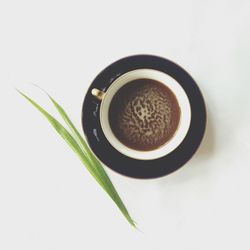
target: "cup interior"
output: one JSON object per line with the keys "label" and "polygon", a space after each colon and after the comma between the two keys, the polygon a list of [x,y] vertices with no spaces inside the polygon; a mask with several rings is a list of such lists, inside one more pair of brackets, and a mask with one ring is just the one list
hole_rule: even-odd
{"label": "cup interior", "polygon": [[[191,117],[191,109],[189,101],[187,96],[185,92],[179,83],[175,79],[163,72],[157,70],[149,69],[138,69],[126,73],[117,78],[110,86],[107,90],[103,99],[101,103],[100,114],[100,118],[101,126],[105,136],[112,146],[121,153],[127,156],[135,159],[144,160],[151,160],[163,157],[178,147],[185,137],[188,131],[190,125]],[[179,124],[177,129],[173,137],[160,147],[150,151],[141,151],[129,148],[117,139],[112,130],[109,120],[109,110],[112,99],[120,88],[126,84],[134,80],[140,79],[145,78],[155,80],[160,82],[168,87],[174,94],[178,102],[181,111]]]}

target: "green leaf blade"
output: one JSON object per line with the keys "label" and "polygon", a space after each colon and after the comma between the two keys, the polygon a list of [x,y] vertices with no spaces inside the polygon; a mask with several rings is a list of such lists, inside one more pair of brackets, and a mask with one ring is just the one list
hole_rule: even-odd
{"label": "green leaf blade", "polygon": [[62,107],[50,96],[49,97],[55,106],[65,122],[71,130],[72,135],[65,129],[63,125],[50,114],[46,111],[39,105],[25,94],[18,90],[17,90],[20,94],[34,106],[37,110],[41,112],[58,133],[66,142],[78,156],[90,173],[107,193],[115,203],[130,224],[134,227],[137,227],[134,221],[131,217],[127,209],[121,199],[113,184],[101,164],[95,156],[91,151],[86,143],[83,138],[75,127],[66,113]]}

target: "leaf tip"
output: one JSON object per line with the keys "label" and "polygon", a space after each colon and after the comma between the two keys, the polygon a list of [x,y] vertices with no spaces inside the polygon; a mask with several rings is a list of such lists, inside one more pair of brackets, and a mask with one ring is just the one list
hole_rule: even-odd
{"label": "leaf tip", "polygon": [[15,87],[15,90],[21,95],[25,97],[27,96],[21,91]]}

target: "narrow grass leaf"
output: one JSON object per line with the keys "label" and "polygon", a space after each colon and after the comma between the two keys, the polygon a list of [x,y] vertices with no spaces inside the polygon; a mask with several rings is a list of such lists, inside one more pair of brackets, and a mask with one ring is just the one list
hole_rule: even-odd
{"label": "narrow grass leaf", "polygon": [[91,151],[86,143],[78,131],[75,127],[62,107],[50,96],[49,97],[66,123],[72,132],[73,136],[68,132],[68,130],[64,128],[62,124],[46,111],[39,105],[25,94],[18,90],[17,91],[26,99],[43,114],[58,133],[67,143],[73,150],[78,156],[83,163],[91,174],[102,187],[109,195],[116,204],[125,217],[132,226],[136,227],[135,223],[129,214],[125,206],[112,183],[104,169],[100,163]]}

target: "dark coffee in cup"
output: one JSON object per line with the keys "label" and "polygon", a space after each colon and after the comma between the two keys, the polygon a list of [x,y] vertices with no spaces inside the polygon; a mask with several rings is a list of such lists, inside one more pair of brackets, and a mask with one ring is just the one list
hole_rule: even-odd
{"label": "dark coffee in cup", "polygon": [[121,143],[132,149],[142,151],[148,151],[156,149],[167,143],[174,135],[178,128],[181,113],[179,105],[174,93],[164,84],[156,80],[146,79],[137,79],[130,82],[120,88],[113,97],[110,104],[108,117],[111,129],[114,134]]}

